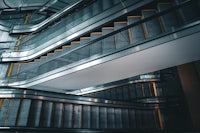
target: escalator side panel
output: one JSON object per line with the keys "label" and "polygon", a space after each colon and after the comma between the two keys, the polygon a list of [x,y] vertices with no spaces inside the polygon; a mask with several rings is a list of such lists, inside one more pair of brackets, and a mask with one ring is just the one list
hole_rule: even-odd
{"label": "escalator side panel", "polygon": [[111,128],[109,129],[114,128],[115,128],[115,119],[114,108],[107,108],[108,114],[108,128]]}
{"label": "escalator side panel", "polygon": [[122,127],[125,128],[125,129],[130,127],[131,126],[133,125],[129,125],[129,116],[128,109],[122,109],[122,113],[121,111],[122,115]]}
{"label": "escalator side panel", "polygon": [[12,99],[10,103],[11,104],[9,108],[8,115],[8,117],[5,123],[5,126],[15,126],[16,124],[18,112],[20,105],[20,100],[18,99]]}
{"label": "escalator side panel", "polygon": [[115,114],[115,128],[122,128],[122,111],[121,113],[122,110],[118,108],[115,108],[114,112]]}
{"label": "escalator side panel", "polygon": [[62,121],[63,107],[63,103],[55,103],[54,109],[53,122],[53,126],[57,128],[60,128],[62,125]]}
{"label": "escalator side panel", "polygon": [[104,128],[102,129],[107,128],[107,108],[105,107],[100,107],[100,114],[99,112],[100,118],[99,116],[100,120],[100,128]]}
{"label": "escalator side panel", "polygon": [[91,120],[91,127],[94,128],[99,128],[99,107],[97,106],[91,106],[91,117],[92,115]]}
{"label": "escalator side panel", "polygon": [[2,126],[4,126],[4,122],[5,122],[8,110],[9,106],[10,100],[7,99],[3,100],[3,101],[0,112],[0,126],[4,127]]}
{"label": "escalator side panel", "polygon": [[82,123],[82,128],[90,128],[91,123],[90,122],[91,118],[90,114],[91,116],[91,107],[89,106],[83,106],[83,110]]}
{"label": "escalator side panel", "polygon": [[80,105],[74,105],[73,108],[73,128],[81,128],[82,126],[82,106]]}
{"label": "escalator side panel", "polygon": [[64,119],[63,117],[64,121],[64,126],[63,124],[64,128],[72,128],[72,124],[73,110],[73,105],[71,104],[65,104],[64,107]]}
{"label": "escalator side panel", "polygon": [[29,115],[31,104],[31,100],[29,99],[24,99],[21,101],[21,105],[18,119],[17,126],[27,126],[28,118],[29,120]]}
{"label": "escalator side panel", "polygon": [[31,104],[31,107],[29,117],[28,125],[31,127],[39,127],[40,118],[41,114],[42,106],[43,101],[33,100]]}
{"label": "escalator side panel", "polygon": [[[129,118],[129,122],[130,124],[129,123],[130,128],[136,128],[136,116],[135,111],[136,110],[130,109],[128,111]],[[138,124],[138,121],[137,122]]]}
{"label": "escalator side panel", "polygon": [[40,120],[40,126],[43,127],[50,127],[51,125],[51,119],[52,115],[53,103],[51,102],[46,101],[43,103],[42,110],[42,114]]}

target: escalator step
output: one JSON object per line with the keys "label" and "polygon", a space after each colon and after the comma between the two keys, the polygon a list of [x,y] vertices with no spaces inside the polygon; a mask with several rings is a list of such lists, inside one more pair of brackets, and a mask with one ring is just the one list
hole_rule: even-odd
{"label": "escalator step", "polygon": [[[84,46],[86,47],[83,47],[78,50],[79,56],[79,60],[84,59],[90,56],[90,47],[88,46]],[[80,40],[80,45],[84,45],[89,42],[91,37],[81,37]]]}
{"label": "escalator step", "polygon": [[[148,38],[154,37],[160,35],[163,31],[163,30],[160,19],[159,18],[155,18],[155,19],[145,22],[144,25],[145,33]],[[148,10],[142,10],[142,18],[146,18],[156,14],[158,12],[154,9],[150,9]]]}
{"label": "escalator step", "polygon": [[[130,35],[130,44],[133,44],[144,40],[146,36],[145,37],[144,28],[143,24],[138,24],[140,25],[137,25],[133,27],[132,27],[129,29],[130,33],[129,31]],[[129,16],[127,17],[128,23],[128,25],[135,23],[138,21],[140,21],[142,17],[140,16]]]}
{"label": "escalator step", "polygon": [[[180,21],[178,20],[178,16],[176,15],[178,15],[176,11],[172,12],[171,12],[167,14],[160,17],[165,31],[170,31],[175,28],[175,27],[179,25]],[[170,8],[173,7],[173,3],[158,3],[157,7],[159,12],[161,12]]]}
{"label": "escalator step", "polygon": [[[118,49],[123,48],[130,45],[130,40],[128,30],[125,30],[120,32],[116,34],[115,33],[115,38],[116,48]],[[114,30],[117,30],[127,26],[127,22],[114,22]]]}
{"label": "escalator step", "polygon": [[[103,54],[106,53],[111,52],[109,51],[114,51],[116,47],[115,48],[114,36],[115,35],[111,36],[110,36],[102,40],[102,50]],[[102,30],[102,35],[105,35],[114,31],[114,27],[103,27]]]}
{"label": "escalator step", "polygon": [[[102,50],[102,41],[101,40],[99,41],[94,43],[90,45],[90,55],[92,55],[101,54]],[[91,40],[94,40],[102,36],[102,32],[92,32],[90,36],[91,36]]]}
{"label": "escalator step", "polygon": [[[79,54],[76,50],[74,53],[73,51],[70,55],[69,53],[69,58],[68,56],[69,60],[72,60],[74,62],[78,60],[79,58]],[[77,47],[80,46],[80,41],[74,41],[70,43],[72,44],[71,45],[70,49],[72,50]]]}

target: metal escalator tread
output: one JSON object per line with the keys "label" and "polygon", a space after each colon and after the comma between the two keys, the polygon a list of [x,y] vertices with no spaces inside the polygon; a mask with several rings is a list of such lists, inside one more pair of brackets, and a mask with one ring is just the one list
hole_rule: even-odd
{"label": "metal escalator tread", "polygon": [[[172,11],[174,12],[171,12],[167,14],[160,17],[163,27],[165,31],[169,31],[173,29],[174,27],[179,26],[181,21],[180,21],[177,11]],[[173,7],[174,3],[170,2],[166,3],[161,3],[160,1],[157,5],[158,11],[161,12],[170,8]]]}
{"label": "metal escalator tread", "polygon": [[[90,56],[90,49],[87,45],[86,47],[83,47],[78,50],[79,56],[79,60],[84,59]],[[84,37],[80,37],[80,46],[82,46],[89,42],[91,38],[90,36],[82,36]]]}
{"label": "metal escalator tread", "polygon": [[72,46],[68,45],[64,45],[61,47],[66,48],[70,48]]}
{"label": "metal escalator tread", "polygon": [[[102,41],[97,41],[99,42],[96,42],[90,45],[90,56],[96,55],[97,54],[101,54],[102,52]],[[94,40],[102,36],[102,32],[91,32],[90,35],[91,39],[90,37],[90,40]]]}
{"label": "metal escalator tread", "polygon": [[[125,30],[120,32],[116,34],[115,35],[115,41],[116,49],[118,49],[128,46],[130,43],[129,39],[130,41],[128,30]],[[114,22],[114,30],[117,30],[127,26],[127,22],[125,21],[121,21],[119,22]]]}
{"label": "metal escalator tread", "polygon": [[[151,20],[144,23],[144,29],[146,30],[144,30],[147,37],[148,38],[154,37],[162,33],[163,31],[164,33],[164,29],[161,22],[159,18],[157,18],[152,20]],[[155,9],[144,9],[146,10],[142,10],[142,18],[145,18],[153,15],[157,13],[157,10]]]}
{"label": "metal escalator tread", "polygon": [[[144,24],[139,24],[141,25],[137,25],[135,26],[130,28],[129,31],[130,44],[135,45],[133,44],[141,41],[143,41],[146,37],[146,35],[144,31]],[[142,16],[127,16],[127,20],[128,24],[129,25],[136,22],[141,20],[142,18]]]}
{"label": "metal escalator tread", "polygon": [[47,55],[44,55],[40,57],[40,59],[45,58],[47,58]]}
{"label": "metal escalator tread", "polygon": [[91,32],[91,34],[102,34],[102,32]]}
{"label": "metal escalator tread", "polygon": [[[116,47],[115,43],[115,39],[114,36],[109,36],[111,37],[104,38],[102,41],[102,51],[103,55],[105,53],[107,53],[114,50]],[[114,27],[102,27],[102,35],[105,35],[114,31]]]}

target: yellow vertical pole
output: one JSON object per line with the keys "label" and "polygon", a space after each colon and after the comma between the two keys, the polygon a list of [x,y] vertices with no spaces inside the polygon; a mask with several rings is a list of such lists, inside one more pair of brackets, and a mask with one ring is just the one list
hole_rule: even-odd
{"label": "yellow vertical pole", "polygon": [[[160,109],[158,104],[155,105],[155,109],[156,109],[158,113],[158,117],[160,125],[160,128],[163,129],[164,129],[163,120]],[[159,96],[158,95],[155,82],[153,82],[153,88],[155,97]]]}
{"label": "yellow vertical pole", "polygon": [[1,108],[3,103],[3,99],[0,99],[0,110]]}

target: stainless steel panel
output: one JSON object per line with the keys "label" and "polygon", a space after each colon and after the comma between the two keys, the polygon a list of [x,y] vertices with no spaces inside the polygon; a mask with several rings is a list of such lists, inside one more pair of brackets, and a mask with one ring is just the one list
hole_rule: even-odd
{"label": "stainless steel panel", "polygon": [[22,101],[21,99],[21,104],[20,108],[19,113],[17,124],[17,126],[27,126],[27,124],[29,117],[29,113],[31,105],[31,100],[29,99],[23,99]]}
{"label": "stainless steel panel", "polygon": [[[136,118],[135,120],[136,117],[135,110],[131,109],[128,110],[129,118],[130,128],[136,128]],[[140,124],[138,120],[137,122],[139,124]],[[137,128],[138,128],[138,127],[137,126]]]}
{"label": "stainless steel panel", "polygon": [[[130,45],[130,39],[128,34],[128,30],[124,30],[116,34],[115,35],[115,41],[116,49],[124,48],[125,47]],[[114,30],[117,30],[127,26],[127,23],[122,22],[124,23],[118,22],[120,23],[114,23]]]}
{"label": "stainless steel panel", "polygon": [[42,101],[37,100],[33,100],[31,103],[31,108],[29,118],[28,125],[32,127],[39,127],[39,124],[41,115],[42,105]]}
{"label": "stainless steel panel", "polygon": [[114,108],[107,108],[108,116],[107,115],[108,121],[108,128],[115,128],[115,117]]}
{"label": "stainless steel panel", "polygon": [[[129,28],[130,32],[129,35],[130,33],[130,38],[131,42],[129,42],[133,45],[140,41],[143,41],[145,39],[145,35],[143,27],[143,25],[141,24],[136,26],[130,28],[130,30]],[[141,17],[129,17],[127,18],[128,22],[129,25],[133,23],[137,23],[136,22],[141,20]]]}
{"label": "stainless steel panel", "polygon": [[[147,36],[149,38],[157,36],[162,33],[162,29],[161,24],[159,18],[155,18],[155,19],[148,21],[144,23],[145,33]],[[155,14],[156,14],[156,10],[146,10],[142,11],[142,17],[145,18],[149,17]]]}
{"label": "stainless steel panel", "polygon": [[125,100],[129,100],[130,98],[129,86],[123,86],[123,99]]}
{"label": "stainless steel panel", "polygon": [[50,127],[51,125],[52,110],[53,104],[52,102],[45,101],[44,103],[43,101],[42,110],[42,111],[40,119],[40,126],[43,127]]}
{"label": "stainless steel panel", "polygon": [[91,106],[91,128],[99,128],[99,107],[97,106]]}
{"label": "stainless steel panel", "polygon": [[62,117],[63,111],[63,103],[54,103],[54,107],[53,120],[53,127],[60,128],[62,126],[62,122],[63,116]]}
{"label": "stainless steel panel", "polygon": [[107,128],[107,108],[105,107],[100,107],[99,113],[99,117],[100,121],[99,119],[100,128],[103,129]]}
{"label": "stainless steel panel", "polygon": [[10,102],[10,103],[7,115],[8,117],[6,121],[5,122],[5,126],[11,126],[11,127],[16,125],[18,111],[20,106],[20,99],[12,99]]}
{"label": "stainless steel panel", "polygon": [[3,127],[6,119],[7,119],[7,115],[6,115],[8,111],[10,102],[10,100],[6,99],[4,99],[2,105],[0,112],[0,126]]}
{"label": "stainless steel panel", "polygon": [[119,108],[115,108],[114,110],[115,116],[115,128],[122,128],[122,112],[120,111],[123,111]]}
{"label": "stainless steel panel", "polygon": [[122,127],[126,129],[126,128],[130,128],[132,126],[129,122],[129,110],[127,109],[122,109],[122,113],[121,111],[122,115]]}
{"label": "stainless steel panel", "polygon": [[64,121],[64,126],[63,124],[64,128],[72,128],[72,124],[73,120],[72,122],[73,118],[72,120],[73,112],[73,105],[71,104],[65,104],[64,107],[64,119],[63,117]]}
{"label": "stainless steel panel", "polygon": [[82,126],[82,105],[74,105],[73,108],[73,128],[81,128]]}
{"label": "stainless steel panel", "polygon": [[88,106],[83,105],[83,106],[82,110],[83,108],[82,116],[82,128],[90,128],[91,126],[91,108],[92,107]]}
{"label": "stainless steel panel", "polygon": [[[173,30],[176,26],[180,25],[180,20],[177,18],[181,16],[177,16],[180,15],[176,12],[178,11],[173,11],[175,12],[171,12],[165,15],[160,17],[162,22],[162,24],[164,28],[165,31],[169,31]],[[160,12],[173,7],[173,3],[158,3],[158,9]]]}

